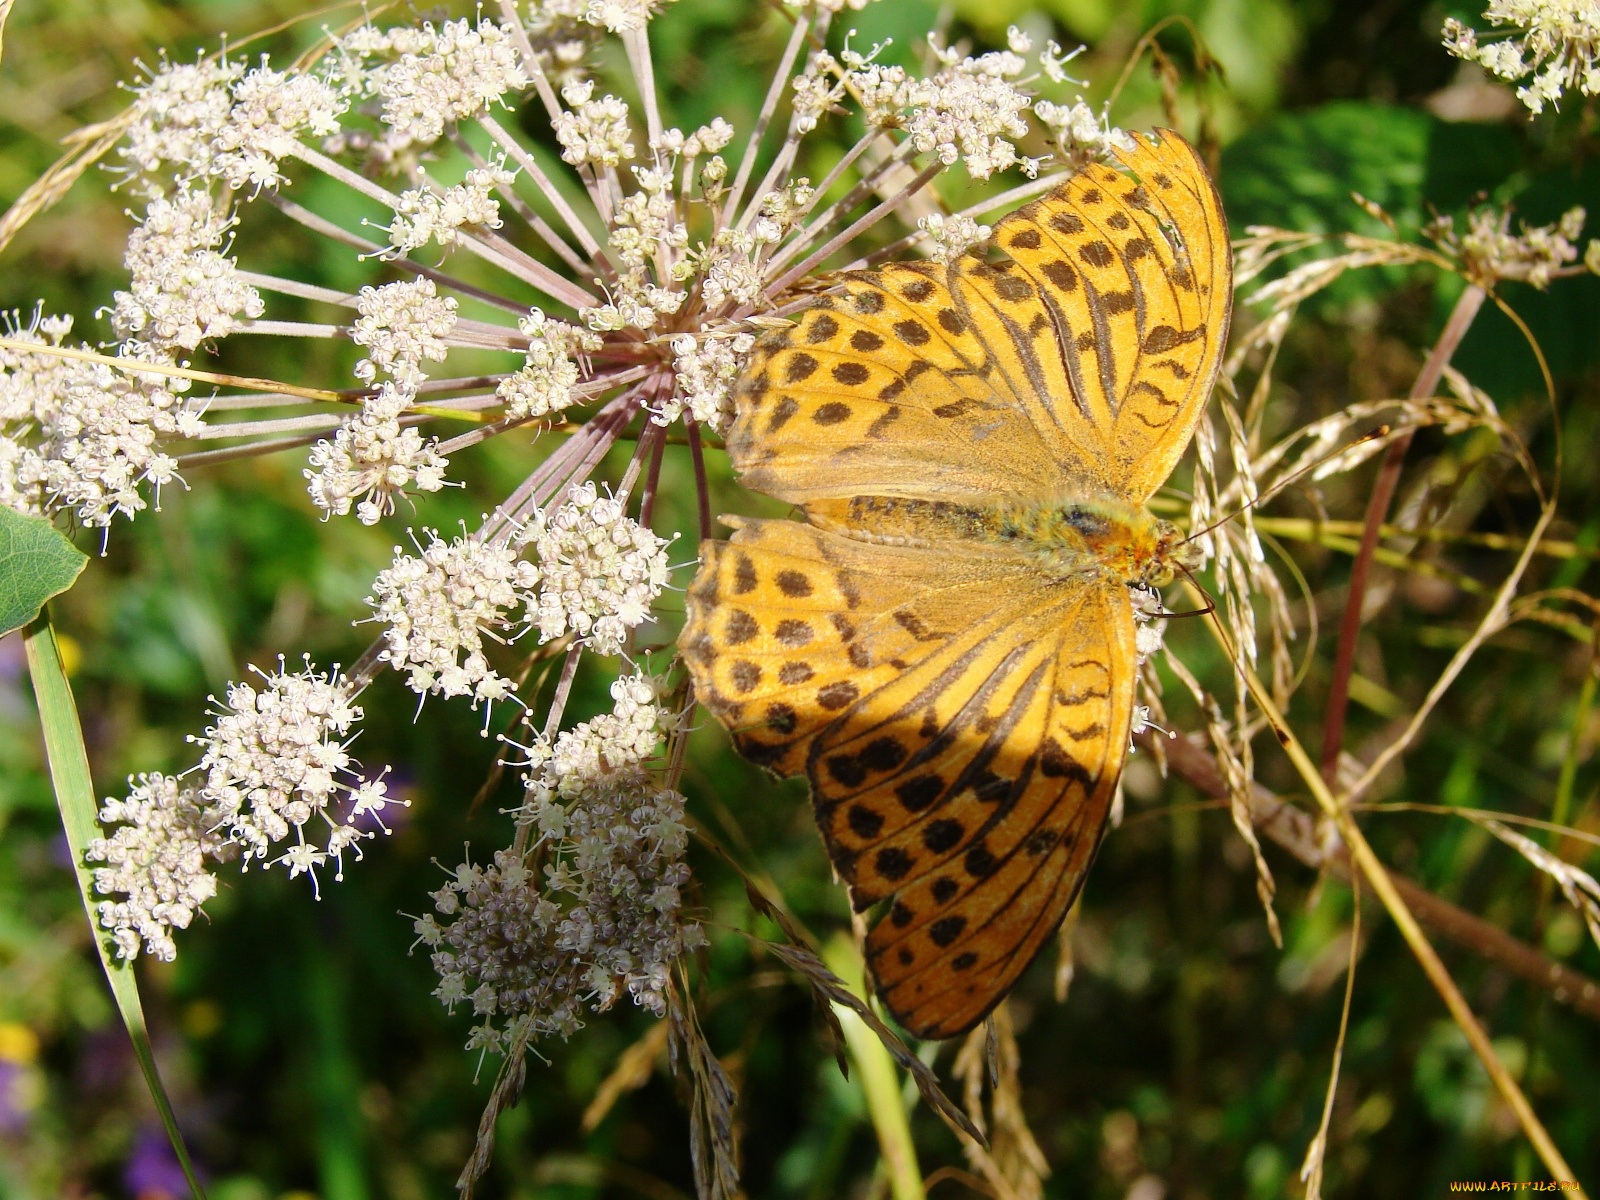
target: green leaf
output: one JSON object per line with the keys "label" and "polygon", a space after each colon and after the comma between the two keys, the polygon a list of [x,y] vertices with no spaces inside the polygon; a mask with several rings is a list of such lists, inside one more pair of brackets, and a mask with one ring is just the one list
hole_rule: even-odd
{"label": "green leaf", "polygon": [[0,504],[0,635],[19,628],[35,618],[46,601],[71,587],[87,563],[87,557],[46,519],[22,514]]}
{"label": "green leaf", "polygon": [[113,959],[96,917],[93,873],[84,855],[90,841],[99,836],[96,799],[77,710],[48,615],[40,615],[27,626],[24,636],[27,659],[37,703],[50,772],[79,888],[92,931],[92,937],[148,1088],[195,1200],[205,1200],[155,1063],[132,963]]}

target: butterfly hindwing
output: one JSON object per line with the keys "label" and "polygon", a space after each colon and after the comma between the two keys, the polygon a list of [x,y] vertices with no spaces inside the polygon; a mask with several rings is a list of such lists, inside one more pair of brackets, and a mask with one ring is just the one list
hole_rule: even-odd
{"label": "butterfly hindwing", "polygon": [[[681,643],[700,697],[728,726],[743,754],[783,775],[805,774],[830,857],[859,909],[894,900],[868,944],[869,960],[892,1012],[920,1036],[949,1036],[979,1018],[1033,957],[1071,899],[1098,838],[1125,747],[1131,712],[1133,641],[1131,609],[1123,585],[1087,578],[1074,587],[1049,584],[1028,557],[952,540],[919,547],[872,544],[792,521],[742,521],[731,543],[708,543],[705,563],[689,595],[689,621]],[[1002,899],[1010,915],[984,923],[977,910]],[[1004,979],[999,991],[979,992],[979,981]]]}

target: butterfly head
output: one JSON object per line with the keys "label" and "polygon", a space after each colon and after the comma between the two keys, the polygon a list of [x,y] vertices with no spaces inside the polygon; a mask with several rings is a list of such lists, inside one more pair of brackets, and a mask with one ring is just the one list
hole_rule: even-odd
{"label": "butterfly head", "polygon": [[1152,546],[1136,580],[1152,588],[1161,588],[1172,582],[1178,571],[1192,572],[1203,565],[1203,553],[1199,545],[1190,539],[1182,529],[1169,521],[1157,519],[1151,522]]}

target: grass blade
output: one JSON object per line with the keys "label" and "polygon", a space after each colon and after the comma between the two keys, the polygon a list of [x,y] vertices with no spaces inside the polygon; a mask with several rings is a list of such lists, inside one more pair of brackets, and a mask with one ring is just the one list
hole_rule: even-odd
{"label": "grass blade", "polygon": [[158,1113],[195,1200],[205,1200],[157,1070],[131,963],[114,961],[96,923],[93,875],[84,857],[87,844],[100,833],[96,820],[97,805],[76,707],[47,613],[42,613],[24,631],[25,648],[40,719],[50,772],[92,938]]}

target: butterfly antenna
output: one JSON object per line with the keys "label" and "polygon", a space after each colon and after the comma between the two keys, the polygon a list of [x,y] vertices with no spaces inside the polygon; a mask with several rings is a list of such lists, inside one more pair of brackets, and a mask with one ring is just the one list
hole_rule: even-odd
{"label": "butterfly antenna", "polygon": [[1267,501],[1300,478],[1341,454],[1367,442],[1384,437],[1390,432],[1390,426],[1382,425],[1348,445],[1340,447],[1298,469],[1232,512],[1186,537],[1184,543],[1192,542],[1225,524],[1249,509]]}

